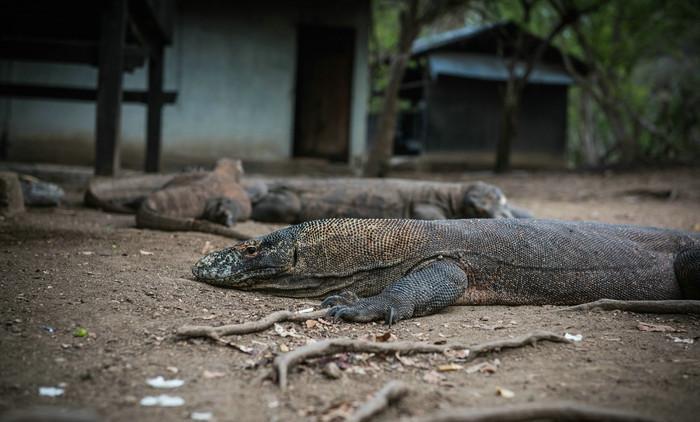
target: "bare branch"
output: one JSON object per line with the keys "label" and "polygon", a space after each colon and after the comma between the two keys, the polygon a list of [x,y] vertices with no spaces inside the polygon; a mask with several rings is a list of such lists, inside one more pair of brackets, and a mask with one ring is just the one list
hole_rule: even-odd
{"label": "bare branch", "polygon": [[295,322],[318,318],[326,315],[327,309],[317,310],[317,311],[302,313],[287,311],[286,310],[274,312],[257,321],[252,321],[239,324],[235,324],[219,326],[204,326],[186,325],[181,327],[176,330],[176,335],[182,338],[204,337],[220,341],[222,336],[246,334],[263,331],[273,326],[275,323],[288,321]]}
{"label": "bare branch", "polygon": [[393,403],[403,398],[410,391],[408,385],[399,381],[394,380],[390,381],[368,401],[361,405],[358,409],[348,420],[348,422],[362,422],[367,421],[388,407]]}
{"label": "bare branch", "polygon": [[483,343],[471,346],[457,343],[438,345],[430,343],[405,341],[385,343],[381,342],[371,342],[346,338],[330,339],[308,344],[276,357],[273,364],[277,375],[278,384],[282,389],[286,389],[289,369],[298,363],[306,359],[346,352],[383,353],[400,353],[404,354],[421,353],[443,353],[449,350],[456,350],[465,349],[469,351],[467,360],[471,360],[483,354],[508,348],[516,348],[542,341],[569,343],[567,339],[560,335],[545,331],[535,331],[519,337]]}
{"label": "bare branch", "polygon": [[597,301],[564,308],[556,310],[556,312],[569,311],[586,311],[595,309],[608,310],[616,310],[640,313],[669,314],[700,314],[700,300],[670,300],[648,301],[644,300],[634,301],[625,301],[610,299],[602,299]]}
{"label": "bare branch", "polygon": [[409,422],[490,422],[494,421],[505,422],[540,420],[569,420],[598,422],[596,421],[619,422],[653,422],[655,419],[622,410],[601,408],[573,402],[559,401],[561,402],[537,403],[529,403],[480,409],[466,408],[460,408],[443,411],[422,417],[410,419]]}

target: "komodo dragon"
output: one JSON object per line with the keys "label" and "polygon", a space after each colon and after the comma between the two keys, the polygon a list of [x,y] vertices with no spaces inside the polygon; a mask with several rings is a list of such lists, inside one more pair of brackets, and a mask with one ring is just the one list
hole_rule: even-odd
{"label": "komodo dragon", "polygon": [[242,239],[248,237],[229,227],[236,222],[248,219],[251,213],[250,201],[242,186],[238,183],[242,169],[240,160],[220,159],[212,172],[197,171],[182,174],[173,178],[161,189],[149,195],[142,201],[136,214],[137,227],[161,230],[182,231],[202,231]]}
{"label": "komodo dragon", "polygon": [[627,225],[528,219],[483,219],[428,221],[401,219],[329,219],[303,223],[208,254],[197,262],[192,270],[197,279],[214,285],[262,292],[289,297],[326,298],[322,303],[333,317],[356,322],[383,320],[390,324],[398,320],[434,313],[451,304],[476,305],[559,305],[583,303],[603,298],[625,300],[700,299],[700,234]]}
{"label": "komodo dragon", "polygon": [[267,182],[267,193],[258,201],[254,201],[252,219],[258,221],[296,223],[325,218],[405,218],[428,219],[531,217],[529,213],[511,205],[498,187],[481,182],[469,183],[456,183],[390,179],[352,178],[333,178],[329,179],[300,179],[272,180]]}
{"label": "komodo dragon", "polygon": [[[313,179],[303,178],[281,179],[255,179],[245,179],[241,182],[253,205],[251,218],[256,221],[294,223],[324,218],[344,217],[349,218],[410,218],[427,219],[531,217],[528,212],[511,205],[498,187],[483,182],[465,183],[435,182],[394,179],[348,178]],[[134,212],[147,195],[168,185],[171,180],[181,176],[169,174],[137,176],[115,179],[96,179],[91,182],[85,195],[85,204],[113,212]]]}

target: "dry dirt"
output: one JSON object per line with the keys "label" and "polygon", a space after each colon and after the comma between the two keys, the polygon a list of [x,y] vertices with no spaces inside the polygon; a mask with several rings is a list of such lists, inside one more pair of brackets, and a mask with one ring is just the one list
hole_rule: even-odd
{"label": "dry dirt", "polygon": [[[390,329],[399,340],[456,340],[473,343],[510,337],[538,329],[583,334],[583,341],[573,344],[544,343],[494,354],[465,365],[497,359],[501,362],[494,374],[468,373],[465,369],[444,373],[436,380],[431,371],[450,360],[440,355],[419,355],[410,366],[391,356],[337,356],[344,370],[341,379],[330,379],[322,374],[323,362],[313,361],[291,372],[289,391],[282,392],[274,385],[260,380],[274,354],[302,345],[309,339],[386,333],[386,327],[376,324],[283,324],[286,329],[294,328],[300,337],[282,337],[273,330],[232,338],[235,343],[253,349],[252,355],[204,340],[174,340],[172,331],[183,324],[222,324],[254,319],[274,310],[308,308],[317,302],[270,297],[212,287],[191,280],[190,268],[208,242],[215,248],[227,246],[231,240],[199,233],[169,233],[135,229],[132,216],[108,214],[80,207],[78,193],[71,194],[67,204],[57,209],[33,209],[18,217],[0,222],[0,412],[40,406],[92,409],[105,420],[189,420],[193,411],[211,411],[215,420],[327,420],[346,414],[390,379],[406,381],[413,390],[407,398],[380,416],[383,421],[459,406],[479,407],[563,399],[639,412],[662,420],[693,421],[700,413],[700,345],[674,342],[671,337],[696,338],[700,335],[700,317],[684,315],[646,315],[618,312],[556,313],[553,307],[452,307],[436,315],[401,322]],[[439,177],[454,180],[483,180],[500,185],[513,202],[530,209],[539,217],[594,220],[700,230],[700,170],[683,169],[627,174],[520,174],[498,177],[487,174],[461,174]],[[138,405],[143,396],[165,394],[181,396],[186,404],[172,408],[148,408]],[[145,380],[159,375],[185,380],[185,385],[174,390],[155,390]],[[683,332],[673,333],[639,331],[638,322],[668,325]],[[40,397],[39,386],[64,386],[65,394],[57,398]],[[241,228],[257,235],[270,231],[274,226],[246,223]],[[512,399],[496,395],[498,387],[513,391]],[[87,329],[88,337],[73,336],[78,326]],[[671,194],[671,199],[658,199],[655,195]]]}

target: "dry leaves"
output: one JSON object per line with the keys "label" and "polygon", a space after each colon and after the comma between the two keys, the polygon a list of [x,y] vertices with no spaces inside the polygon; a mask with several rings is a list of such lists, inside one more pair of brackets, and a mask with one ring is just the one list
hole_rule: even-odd
{"label": "dry leaves", "polygon": [[506,398],[513,398],[515,395],[516,394],[512,391],[501,387],[498,387],[496,391],[496,395]]}
{"label": "dry leaves", "polygon": [[284,328],[281,324],[275,323],[274,326],[274,330],[279,336],[284,337],[288,337],[301,338],[302,336],[298,334],[294,328],[292,327],[288,329]]}
{"label": "dry leaves", "polygon": [[637,328],[641,331],[652,332],[674,332],[678,333],[685,332],[685,330],[675,328],[671,326],[658,324],[654,324],[642,322],[638,322]]}

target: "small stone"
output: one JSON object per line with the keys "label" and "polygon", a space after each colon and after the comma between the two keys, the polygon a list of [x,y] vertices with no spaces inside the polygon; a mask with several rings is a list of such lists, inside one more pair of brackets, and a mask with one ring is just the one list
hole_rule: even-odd
{"label": "small stone", "polygon": [[342,372],[338,366],[335,362],[330,362],[324,366],[323,370],[323,374],[327,377],[331,379],[338,379],[342,377]]}

